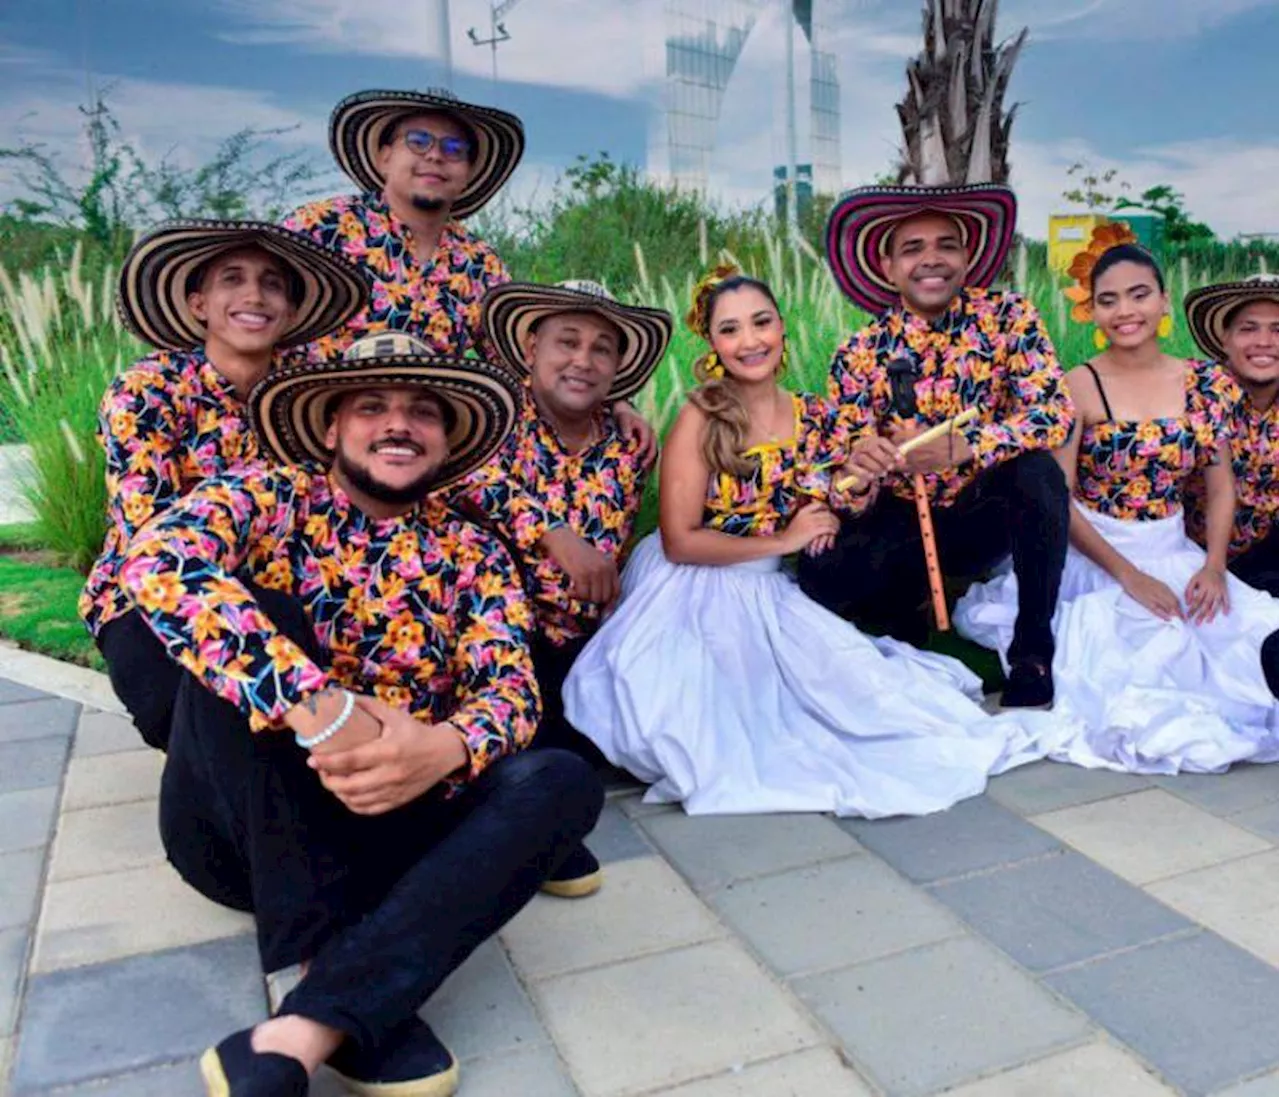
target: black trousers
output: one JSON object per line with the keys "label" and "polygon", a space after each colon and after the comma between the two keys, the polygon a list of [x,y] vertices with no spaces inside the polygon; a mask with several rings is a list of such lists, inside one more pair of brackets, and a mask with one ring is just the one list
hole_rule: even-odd
{"label": "black trousers", "polygon": [[1229,570],[1244,582],[1257,589],[1270,593],[1273,597],[1277,596],[1280,579],[1278,557],[1280,553],[1275,527],[1267,535],[1229,563]]}
{"label": "black trousers", "polygon": [[[288,732],[252,733],[239,712],[186,673],[179,685],[160,799],[160,832],[171,863],[190,884],[212,900],[254,913],[264,971],[309,961],[308,974],[281,1005],[281,1012],[305,1016],[344,1032],[362,1046],[376,1048],[416,1011],[470,953],[524,907],[550,873],[593,827],[603,804],[603,791],[591,768],[572,754],[557,750],[516,754],[493,763],[461,793],[448,801],[430,793],[391,813],[371,817],[353,815],[323,787]],[[268,611],[279,628],[314,654],[314,636],[298,602],[281,608],[279,595]]]}
{"label": "black trousers", "polygon": [[587,643],[587,637],[561,645],[554,645],[537,633],[532,646],[532,654],[543,707],[543,715],[533,743],[534,748],[552,748],[572,751],[598,769],[608,767],[608,761],[592,741],[569,724],[565,717],[562,695],[563,684],[574,662]]}
{"label": "black trousers", "polygon": [[[1036,451],[1023,454],[982,473],[949,507],[933,509],[933,520],[943,572],[957,577],[980,574],[1011,553],[1019,588],[1019,609],[1008,661],[1030,658],[1051,662],[1054,648],[1051,626],[1067,552],[1070,500],[1063,471],[1049,452]],[[844,522],[834,548],[818,557],[800,556],[798,578],[802,589],[812,598],[862,627],[921,646],[928,637],[929,624],[926,607],[928,580],[915,505],[888,494],[861,517]]]}
{"label": "black trousers", "polygon": [[167,749],[175,698],[184,670],[169,657],[164,647],[136,610],[132,610],[106,623],[95,639],[106,664],[108,676],[114,691],[129,713],[144,742],[162,751]]}

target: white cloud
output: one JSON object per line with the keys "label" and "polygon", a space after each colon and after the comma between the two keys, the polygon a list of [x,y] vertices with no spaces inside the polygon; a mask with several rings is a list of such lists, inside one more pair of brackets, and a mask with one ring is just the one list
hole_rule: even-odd
{"label": "white cloud", "polygon": [[[498,71],[503,81],[562,86],[622,96],[637,94],[657,73],[656,65],[661,62],[661,40],[649,41],[651,31],[662,26],[663,0],[629,0],[625,8],[595,0],[528,0],[502,19],[512,38],[498,46]],[[224,9],[244,23],[244,29],[230,30],[223,37],[232,42],[286,44],[321,52],[421,58],[438,62],[442,56],[436,0],[380,4],[362,0],[218,0]],[[450,6],[450,44],[454,71],[479,76],[491,75],[491,49],[475,47],[466,33],[473,26],[481,40],[490,36],[487,0],[454,0]]]}
{"label": "white cloud", "polygon": [[1120,0],[1011,0],[1000,11],[1000,25],[1006,30],[1028,25],[1038,41],[1071,37],[1102,38],[1134,42],[1193,37],[1246,11],[1273,5],[1273,0]]}
{"label": "white cloud", "polygon": [[1217,234],[1227,239],[1241,233],[1276,232],[1280,191],[1277,180],[1279,154],[1275,145],[1257,144],[1227,137],[1136,148],[1124,158],[1106,158],[1085,142],[1076,140],[1048,143],[1014,141],[1011,153],[1013,184],[1019,194],[1019,223],[1029,236],[1045,237],[1049,214],[1073,207],[1060,193],[1068,187],[1067,167],[1081,160],[1102,171],[1114,167],[1120,178],[1131,184],[1129,195],[1136,199],[1140,192],[1154,185],[1168,184],[1184,194],[1189,215],[1210,225]]}

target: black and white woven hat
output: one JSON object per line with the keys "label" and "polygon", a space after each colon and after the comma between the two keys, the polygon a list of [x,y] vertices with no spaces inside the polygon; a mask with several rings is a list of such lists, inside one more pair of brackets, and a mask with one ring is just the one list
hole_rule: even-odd
{"label": "black and white woven hat", "polygon": [[551,285],[528,283],[507,283],[488,291],[482,303],[483,330],[503,362],[523,377],[528,373],[525,350],[529,333],[547,316],[569,312],[594,313],[615,324],[623,336],[618,370],[608,397],[610,401],[627,399],[643,388],[663,358],[672,334],[673,322],[671,315],[664,310],[620,304],[604,287],[593,281],[573,280]]}
{"label": "black and white woven hat", "polygon": [[1190,331],[1197,344],[1206,355],[1216,361],[1225,362],[1227,358],[1225,343],[1227,320],[1241,306],[1257,301],[1269,301],[1274,303],[1280,300],[1280,276],[1259,274],[1241,281],[1215,284],[1199,288],[1188,293],[1184,300],[1184,309]]}
{"label": "black and white woven hat", "polygon": [[332,400],[345,393],[385,387],[423,387],[444,402],[449,454],[432,483],[433,492],[459,482],[493,455],[513,427],[522,396],[519,384],[509,370],[482,360],[437,355],[422,341],[401,333],[385,333],[356,340],[342,358],[319,365],[300,366],[273,371],[254,387],[248,401],[253,424],[266,453],[281,463],[329,462],[333,454],[325,444]]}
{"label": "black and white woven hat", "polygon": [[364,191],[380,191],[386,183],[376,164],[384,132],[407,114],[440,113],[456,116],[471,128],[477,139],[476,157],[468,184],[450,208],[453,216],[461,219],[479,210],[495,196],[519,164],[525,147],[524,125],[516,115],[495,108],[463,102],[445,89],[423,91],[367,90],[345,97],[332,111],[329,134],[330,147],[341,169]]}
{"label": "black and white woven hat", "polygon": [[355,263],[296,232],[267,222],[192,219],[164,222],[141,237],[126,257],[119,279],[117,309],[124,325],[142,340],[163,350],[188,350],[202,344],[207,336],[205,325],[193,315],[186,300],[193,287],[193,275],[219,254],[247,247],[257,247],[278,257],[300,282],[301,297],[293,322],[283,333],[277,346],[286,347],[308,343],[341,327],[367,304],[369,289],[367,277]]}

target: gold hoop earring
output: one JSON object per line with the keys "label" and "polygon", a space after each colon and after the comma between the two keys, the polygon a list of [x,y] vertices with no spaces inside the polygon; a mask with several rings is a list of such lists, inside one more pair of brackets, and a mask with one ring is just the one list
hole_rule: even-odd
{"label": "gold hoop earring", "polygon": [[705,360],[703,368],[706,375],[713,380],[721,380],[725,375],[725,370],[723,365],[720,361],[716,352],[710,351]]}
{"label": "gold hoop earring", "polygon": [[781,358],[775,376],[780,377],[784,375],[788,370],[790,357],[790,347],[789,342],[784,336]]}
{"label": "gold hoop earring", "polygon": [[1172,334],[1173,328],[1173,323],[1171,315],[1167,313],[1162,316],[1157,328],[1157,334],[1160,339],[1166,339]]}
{"label": "gold hoop earring", "polygon": [[1101,329],[1095,329],[1093,336],[1093,341],[1096,348],[1100,351],[1106,350],[1109,344],[1109,340]]}

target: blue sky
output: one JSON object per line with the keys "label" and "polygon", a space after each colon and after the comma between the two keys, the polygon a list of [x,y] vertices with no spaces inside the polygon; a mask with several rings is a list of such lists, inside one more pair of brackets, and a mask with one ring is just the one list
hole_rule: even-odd
{"label": "blue sky", "polygon": [[[423,87],[441,80],[431,0],[44,0],[0,9],[0,133],[46,141],[69,166],[79,160],[76,108],[89,84],[112,87],[111,100],[130,138],[149,154],[195,164],[239,126],[298,126],[278,146],[310,150],[326,166],[325,119],[338,97],[363,87]],[[1001,32],[1029,25],[1032,37],[1016,69],[1011,98],[1024,102],[1014,129],[1013,163],[1025,230],[1041,237],[1048,212],[1061,206],[1067,165],[1078,159],[1116,169],[1137,188],[1168,181],[1186,193],[1191,211],[1223,234],[1276,231],[1280,169],[1277,40],[1280,28],[1275,0],[1002,0]],[[451,0],[454,88],[462,95],[517,110],[527,122],[530,149],[512,187],[516,198],[545,195],[557,173],[578,154],[607,150],[616,158],[646,164],[661,85],[662,0],[521,0],[505,18],[514,39],[500,48],[498,86],[489,78],[489,52],[469,44],[466,28],[488,26],[487,0]],[[903,63],[919,46],[919,6],[911,0],[831,0],[841,79],[843,179],[847,186],[867,181],[892,164],[898,136],[893,104],[904,92]],[[760,200],[783,149],[777,105],[782,53],[777,18],[764,18],[754,34],[734,78],[712,169],[711,191],[730,204]],[[14,194],[0,164],[0,201]],[[320,189],[342,189],[341,177],[329,173]]]}

